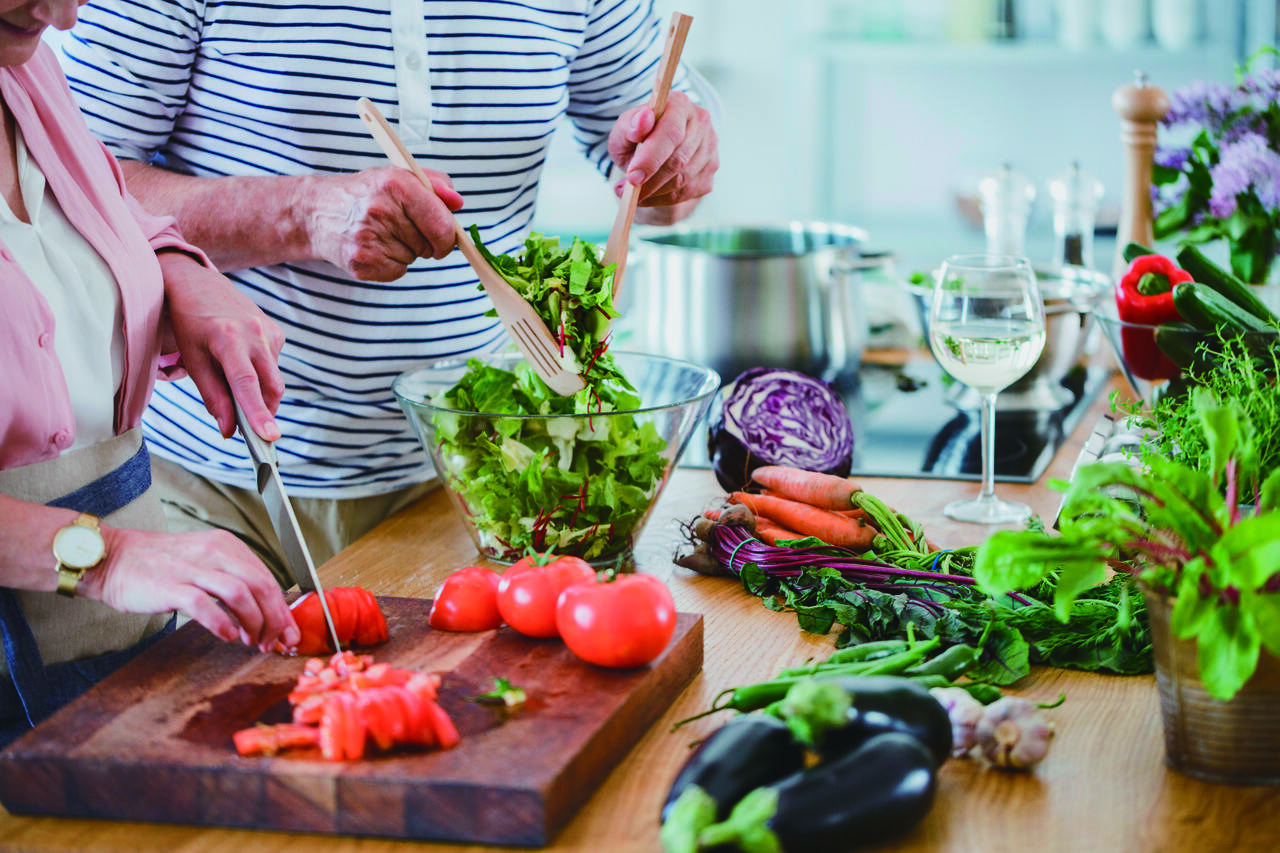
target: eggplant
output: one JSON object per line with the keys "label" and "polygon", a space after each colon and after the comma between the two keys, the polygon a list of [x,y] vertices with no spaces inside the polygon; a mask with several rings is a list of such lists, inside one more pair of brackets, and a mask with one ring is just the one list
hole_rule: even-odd
{"label": "eggplant", "polygon": [[740,800],[752,790],[779,780],[803,768],[805,763],[805,747],[795,741],[787,725],[774,717],[762,714],[743,714],[733,719],[704,740],[686,761],[673,782],[661,814],[663,822],[668,819],[677,800],[692,786],[697,786],[714,800],[716,805],[716,820],[723,820]]}
{"label": "eggplant", "polygon": [[[936,789],[936,765],[931,750],[909,735],[888,732],[873,737],[854,750],[753,792],[737,805],[726,821],[707,827],[698,837],[699,850],[751,838],[754,848],[810,853],[844,851],[897,837],[913,829],[930,810]],[[771,834],[775,846],[756,846]]]}
{"label": "eggplant", "polygon": [[825,760],[841,756],[859,747],[873,737],[886,732],[897,732],[909,735],[928,748],[939,767],[950,756],[952,748],[952,732],[950,720],[945,708],[923,687],[905,678],[890,676],[844,677],[838,681],[851,695],[852,701],[845,724],[825,731],[820,752]]}

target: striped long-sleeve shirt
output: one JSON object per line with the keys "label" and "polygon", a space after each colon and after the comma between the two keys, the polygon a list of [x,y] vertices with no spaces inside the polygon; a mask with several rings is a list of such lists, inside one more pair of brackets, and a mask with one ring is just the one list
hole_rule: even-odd
{"label": "striped long-sleeve shirt", "polygon": [[[466,202],[460,219],[478,225],[485,243],[499,253],[519,248],[533,216],[538,181],[551,134],[566,114],[586,155],[603,173],[608,171],[607,135],[617,116],[646,99],[663,42],[650,0],[309,0],[93,0],[71,32],[57,40],[58,55],[91,128],[120,157],[145,160],[198,176],[238,176],[349,172],[385,164],[385,158],[354,112],[354,101],[364,95],[380,106],[422,165],[447,173]],[[388,283],[358,282],[325,262],[287,263],[229,275],[288,336],[280,361],[287,388],[277,416],[284,436],[277,444],[284,481],[298,495],[338,498],[365,496],[429,478],[431,469],[389,390],[392,379],[410,364],[495,349],[506,340],[465,260],[456,252],[441,261],[420,258],[402,279]],[[158,386],[143,424],[152,451],[210,479],[251,488],[254,481],[242,441],[222,439],[191,381]]]}

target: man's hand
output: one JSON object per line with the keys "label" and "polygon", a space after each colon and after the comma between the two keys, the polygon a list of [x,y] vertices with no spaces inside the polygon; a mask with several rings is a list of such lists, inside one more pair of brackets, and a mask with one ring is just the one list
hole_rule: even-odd
{"label": "man's hand", "polygon": [[277,360],[285,339],[282,330],[224,276],[205,267],[185,253],[161,252],[159,258],[165,279],[165,322],[161,346],[168,352],[176,348],[185,369],[195,383],[209,412],[213,415],[224,438],[232,436],[236,428],[232,395],[240,404],[253,428],[264,439],[272,442],[281,436],[273,417],[285,389]]}
{"label": "man's hand", "polygon": [[387,166],[349,174],[310,177],[303,192],[311,256],[326,260],[361,281],[392,281],[404,275],[410,264],[420,257],[445,258],[456,244],[451,212],[460,209],[463,203],[446,174],[424,169],[435,191],[426,189],[409,170]]}
{"label": "man's hand", "polygon": [[697,106],[683,93],[674,91],[669,94],[663,114],[655,124],[653,111],[647,105],[631,109],[620,116],[609,135],[610,158],[626,173],[624,179],[615,185],[615,193],[621,195],[624,182],[640,185],[639,207],[670,208],[668,216],[659,216],[653,221],[674,220],[691,211],[697,200],[711,191],[714,174],[718,168],[717,138],[706,110]]}

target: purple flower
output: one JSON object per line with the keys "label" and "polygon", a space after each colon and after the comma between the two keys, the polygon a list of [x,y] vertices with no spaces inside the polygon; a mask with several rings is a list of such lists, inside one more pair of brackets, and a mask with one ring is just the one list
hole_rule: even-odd
{"label": "purple flower", "polygon": [[1263,69],[1244,77],[1241,81],[1240,88],[1244,91],[1257,96],[1268,102],[1275,100],[1280,96],[1280,69]]}
{"label": "purple flower", "polygon": [[1221,128],[1232,114],[1249,103],[1249,94],[1239,89],[1221,84],[1209,84],[1197,81],[1172,93],[1170,97],[1170,107],[1162,122],[1167,127],[1190,123],[1205,125],[1215,130]]}
{"label": "purple flower", "polygon": [[1211,213],[1220,220],[1230,217],[1237,209],[1237,196],[1252,189],[1265,209],[1273,211],[1280,207],[1280,153],[1271,149],[1266,138],[1258,133],[1245,133],[1238,141],[1222,146],[1218,164],[1211,169],[1210,175],[1213,183],[1209,203]]}
{"label": "purple flower", "polygon": [[1157,165],[1177,171],[1181,170],[1186,163],[1190,154],[1190,148],[1161,148],[1156,149],[1154,161]]}

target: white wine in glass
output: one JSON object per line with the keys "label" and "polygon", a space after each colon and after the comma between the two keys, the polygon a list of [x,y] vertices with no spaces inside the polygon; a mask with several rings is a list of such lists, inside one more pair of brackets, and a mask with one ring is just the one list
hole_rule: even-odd
{"label": "white wine in glass", "polygon": [[996,254],[953,255],[944,262],[937,275],[929,313],[929,344],[943,370],[981,394],[982,487],[978,498],[950,503],[944,510],[948,516],[962,521],[993,524],[1015,521],[1031,515],[1026,504],[999,500],[994,493],[994,452],[995,406],[998,392],[1024,376],[1040,357],[1045,341],[1045,323],[1043,303],[1032,267],[1024,257]]}

